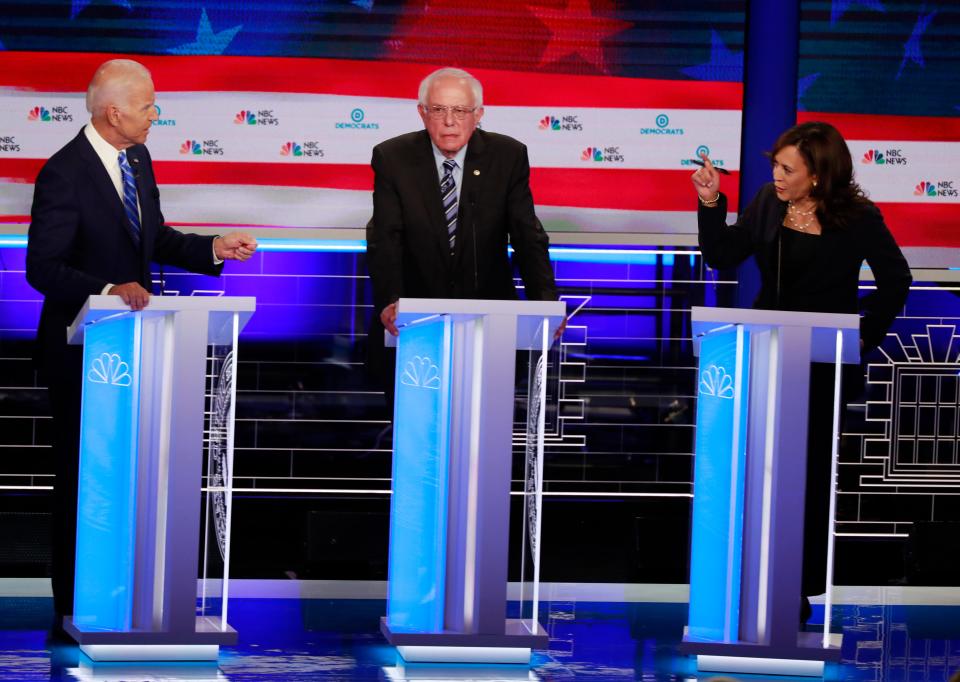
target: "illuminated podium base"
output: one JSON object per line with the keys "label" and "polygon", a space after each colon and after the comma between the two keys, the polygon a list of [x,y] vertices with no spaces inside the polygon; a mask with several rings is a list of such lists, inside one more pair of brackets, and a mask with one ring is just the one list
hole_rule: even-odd
{"label": "illuminated podium base", "polygon": [[802,676],[822,676],[825,662],[840,662],[842,634],[831,634],[824,648],[822,632],[797,632],[796,646],[774,646],[749,642],[708,642],[690,639],[685,626],[684,636],[679,648],[682,653],[697,656],[697,667],[698,671],[733,673]]}
{"label": "illuminated podium base", "polygon": [[78,643],[80,650],[92,660],[100,662],[169,661],[217,661],[220,646],[237,644],[238,632],[228,625],[224,628],[220,618],[200,615],[196,620],[195,632],[130,630],[126,631],[110,631],[87,629],[74,623],[71,617],[64,618],[64,629]]}
{"label": "illuminated podium base", "polygon": [[391,645],[395,646],[406,662],[455,663],[520,664],[529,664],[532,649],[536,648],[547,649],[549,636],[540,624],[536,624],[537,632],[532,634],[521,619],[506,619],[503,634],[452,632],[397,632],[390,629],[386,617],[382,617],[380,623],[381,632]]}

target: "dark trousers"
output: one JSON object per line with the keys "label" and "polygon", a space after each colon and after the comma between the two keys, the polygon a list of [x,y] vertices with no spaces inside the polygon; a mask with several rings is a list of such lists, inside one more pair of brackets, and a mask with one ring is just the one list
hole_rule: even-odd
{"label": "dark trousers", "polygon": [[[802,587],[803,594],[807,596],[823,594],[825,588],[828,534],[831,530],[829,521],[830,487],[833,436],[833,405],[835,373],[833,364],[815,363],[811,367],[808,420],[808,434],[804,523]],[[864,376],[861,366],[848,365],[842,370],[841,391],[840,431],[843,427],[845,405],[856,398],[863,389]]]}
{"label": "dark trousers", "polygon": [[80,428],[82,349],[77,346],[67,346],[59,358],[51,359],[45,370],[53,419],[54,483],[51,549],[51,578],[55,611],[58,616],[73,615],[77,511]]}

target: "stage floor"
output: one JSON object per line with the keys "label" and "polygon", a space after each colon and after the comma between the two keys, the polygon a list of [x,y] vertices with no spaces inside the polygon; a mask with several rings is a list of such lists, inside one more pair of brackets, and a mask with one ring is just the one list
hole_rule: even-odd
{"label": "stage floor", "polygon": [[[239,646],[222,648],[218,665],[167,664],[149,667],[90,663],[76,647],[48,641],[47,632],[52,614],[51,598],[31,595],[28,591],[9,590],[0,599],[0,680],[180,681],[193,680],[295,681],[306,680],[546,680],[645,680],[707,680],[716,674],[696,673],[694,661],[679,654],[678,646],[687,613],[683,586],[569,586],[545,591],[541,622],[550,634],[549,650],[535,651],[532,668],[504,666],[500,668],[404,665],[379,633],[378,621],[386,605],[382,598],[316,598],[317,592],[331,593],[331,589],[312,589],[301,584],[279,597],[237,598],[231,601],[229,622],[240,632]],[[946,680],[960,668],[960,588],[837,588],[841,605],[834,608],[845,634],[842,663],[827,666],[826,680]],[[822,622],[823,606],[814,604],[814,619]],[[380,590],[376,584],[365,593],[374,595]],[[623,600],[597,600],[620,594]],[[738,674],[740,680],[763,678]],[[251,595],[251,588],[236,590]]]}

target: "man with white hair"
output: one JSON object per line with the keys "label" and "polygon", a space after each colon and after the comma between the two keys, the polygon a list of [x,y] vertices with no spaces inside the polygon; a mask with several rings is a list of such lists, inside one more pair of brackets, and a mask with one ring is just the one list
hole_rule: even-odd
{"label": "man with white hair", "polygon": [[[371,163],[375,174],[373,216],[367,227],[367,258],[379,320],[387,330],[396,335],[396,303],[399,297],[517,299],[507,247],[512,246],[528,300],[557,300],[558,294],[548,255],[549,240],[536,216],[529,181],[530,170],[526,147],[516,139],[477,128],[483,114],[482,87],[478,80],[463,70],[443,67],[427,76],[420,84],[418,110],[426,130],[400,135],[374,147]],[[376,328],[370,335],[376,344]]]}
{"label": "man with white hair", "polygon": [[219,275],[224,259],[247,260],[256,248],[256,240],[247,234],[234,232],[220,238],[181,233],[165,225],[149,153],[144,145],[153,120],[157,118],[154,87],[149,71],[136,61],[116,59],[99,66],[89,86],[86,101],[92,119],[77,136],[47,161],[36,179],[28,240],[26,268],[27,281],[45,296],[38,331],[37,360],[47,381],[53,417],[54,465],[55,472],[52,559],[52,581],[58,629],[63,616],[72,615],[73,603],[82,353],[80,346],[67,346],[66,329],[90,294],[116,294],[135,311],[149,305],[152,261],[210,275]]}

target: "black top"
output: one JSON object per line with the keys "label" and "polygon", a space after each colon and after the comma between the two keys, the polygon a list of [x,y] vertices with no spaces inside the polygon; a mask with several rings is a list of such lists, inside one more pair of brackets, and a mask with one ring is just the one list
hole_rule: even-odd
{"label": "black top", "polygon": [[[844,228],[825,226],[820,236],[804,235],[783,226],[788,203],[778,200],[770,182],[762,188],[734,225],[726,226],[727,200],[723,194],[714,209],[700,205],[698,212],[699,243],[706,263],[715,268],[733,268],[753,254],[761,273],[761,289],[754,303],[756,308],[815,312],[862,313],[860,335],[866,350],[879,345],[893,321],[904,305],[912,278],[906,261],[884,222],[880,211],[872,204],[865,206],[860,216]],[[860,299],[858,289],[860,271],[864,259],[869,265],[876,281],[876,290]]]}

